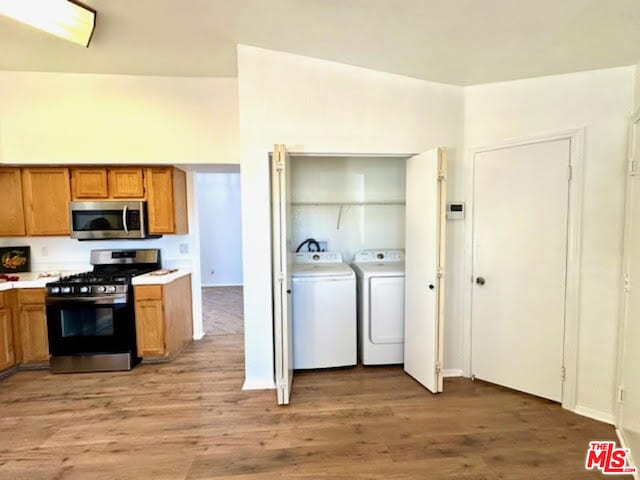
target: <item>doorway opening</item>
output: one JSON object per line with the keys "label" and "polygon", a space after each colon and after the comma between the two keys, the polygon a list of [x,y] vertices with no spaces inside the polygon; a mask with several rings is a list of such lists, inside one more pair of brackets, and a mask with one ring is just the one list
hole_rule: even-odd
{"label": "doorway opening", "polygon": [[203,327],[205,335],[242,335],[244,331],[243,312],[243,300],[242,241],[240,199],[240,176],[239,167],[230,167],[225,166],[218,168],[211,168],[206,171],[195,172],[196,199],[199,223],[199,244],[202,300]]}

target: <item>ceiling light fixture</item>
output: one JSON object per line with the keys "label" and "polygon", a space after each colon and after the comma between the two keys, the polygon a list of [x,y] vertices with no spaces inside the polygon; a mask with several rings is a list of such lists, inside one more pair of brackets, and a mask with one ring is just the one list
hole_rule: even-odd
{"label": "ceiling light fixture", "polygon": [[0,0],[0,14],[41,30],[83,46],[88,47],[95,25],[96,11],[74,1],[66,0]]}

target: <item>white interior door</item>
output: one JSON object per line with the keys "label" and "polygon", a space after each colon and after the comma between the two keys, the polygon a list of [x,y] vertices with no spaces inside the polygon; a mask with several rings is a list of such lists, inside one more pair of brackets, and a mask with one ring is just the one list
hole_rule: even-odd
{"label": "white interior door", "polygon": [[273,240],[272,244],[273,272],[274,328],[275,350],[275,372],[278,404],[288,404],[290,400],[293,377],[293,341],[291,281],[292,261],[291,230],[290,214],[291,208],[291,195],[289,167],[290,163],[289,156],[284,145],[275,145],[271,163],[272,207],[272,230]]}
{"label": "white interior door", "polygon": [[639,183],[640,151],[640,118],[632,126],[632,144],[631,153],[632,169],[628,184],[627,209],[625,248],[625,267],[627,290],[626,296],[624,322],[621,339],[622,345],[621,379],[623,391],[619,414],[618,425],[631,452],[633,462],[640,467],[640,187]]}
{"label": "white interior door", "polygon": [[561,402],[565,305],[570,149],[570,139],[560,139],[476,153],[474,161],[473,250],[472,340],[472,372],[477,378],[556,401]]}
{"label": "white interior door", "polygon": [[443,381],[442,376],[444,305],[444,255],[446,188],[446,153],[444,149],[438,148],[410,158],[407,162],[406,175],[406,237],[405,241],[406,259],[405,288],[405,327],[404,368],[406,372],[434,394],[443,391]]}

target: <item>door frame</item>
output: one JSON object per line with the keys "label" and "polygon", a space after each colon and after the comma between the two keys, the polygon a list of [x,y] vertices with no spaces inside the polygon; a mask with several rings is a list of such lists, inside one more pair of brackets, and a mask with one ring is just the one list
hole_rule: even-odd
{"label": "door frame", "polygon": [[586,127],[539,134],[524,138],[511,139],[489,145],[465,148],[464,172],[467,180],[466,187],[467,214],[464,243],[465,250],[462,280],[463,304],[463,334],[462,338],[463,366],[463,374],[467,377],[471,377],[472,321],[474,219],[473,203],[475,191],[474,165],[477,154],[509,148],[566,139],[570,140],[570,150],[571,180],[569,185],[566,274],[565,297],[565,316],[563,350],[564,372],[559,370],[558,375],[565,374],[562,389],[562,407],[573,411],[576,406],[578,354],[578,338],[580,318],[580,289],[582,218],[584,167],[583,155]]}

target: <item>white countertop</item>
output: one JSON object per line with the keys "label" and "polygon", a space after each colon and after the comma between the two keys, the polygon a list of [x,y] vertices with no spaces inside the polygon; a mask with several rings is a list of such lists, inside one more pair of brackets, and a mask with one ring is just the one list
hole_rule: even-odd
{"label": "white countertop", "polygon": [[56,281],[62,276],[70,275],[78,272],[74,271],[65,271],[61,272],[32,272],[9,274],[9,276],[18,276],[20,280],[8,282],[0,279],[0,291],[10,290],[11,289],[34,288],[45,288],[46,284],[50,282]]}
{"label": "white countertop", "polygon": [[180,268],[174,272],[163,275],[154,275],[154,272],[134,277],[132,280],[132,284],[135,286],[142,285],[162,285],[170,283],[180,278],[190,274],[192,270],[185,268]]}

